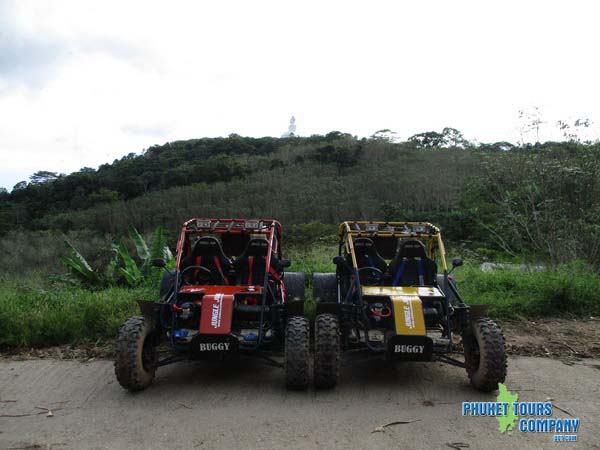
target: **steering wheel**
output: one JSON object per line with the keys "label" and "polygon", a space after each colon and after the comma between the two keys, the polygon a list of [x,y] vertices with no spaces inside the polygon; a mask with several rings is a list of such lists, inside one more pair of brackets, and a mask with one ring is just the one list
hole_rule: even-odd
{"label": "steering wheel", "polygon": [[362,278],[361,272],[366,271],[370,271],[366,273],[366,275],[363,284],[368,285],[383,285],[383,272],[379,269],[375,267],[370,266],[366,266],[358,269],[359,276]]}
{"label": "steering wheel", "polygon": [[[184,285],[203,284],[216,284],[221,282],[225,280],[218,280],[211,270],[203,266],[193,265],[189,266],[182,271],[180,275]],[[190,278],[188,275],[187,280],[184,274],[191,269],[197,269],[201,272]],[[197,279],[198,283],[194,283],[193,277]]]}

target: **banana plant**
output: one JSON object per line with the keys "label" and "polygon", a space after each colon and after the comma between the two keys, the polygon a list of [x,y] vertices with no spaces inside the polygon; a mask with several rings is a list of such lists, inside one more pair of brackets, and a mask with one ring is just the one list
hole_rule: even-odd
{"label": "banana plant", "polygon": [[70,270],[72,275],[80,282],[91,287],[102,287],[106,282],[105,274],[100,273],[92,268],[85,258],[77,250],[71,243],[66,240],[64,242],[71,251],[71,256],[61,256],[60,259]]}
{"label": "banana plant", "polygon": [[135,227],[130,225],[129,230],[129,236],[134,245],[138,257],[141,262],[139,267],[129,253],[126,247],[122,244],[114,245],[113,248],[123,261],[124,267],[119,267],[119,272],[130,286],[135,286],[141,283],[144,278],[152,276],[152,260],[157,259],[163,259],[168,262],[172,260],[173,256],[169,248],[166,244],[166,240],[162,231],[162,227],[158,227],[154,232],[149,245]]}
{"label": "banana plant", "polygon": [[140,268],[143,273],[146,274],[150,273],[152,259],[163,259],[168,262],[173,259],[172,253],[166,244],[166,240],[162,231],[162,227],[157,227],[153,234],[152,239],[149,246],[136,228],[130,225],[129,230],[129,235],[136,249],[137,254],[142,263]]}
{"label": "banana plant", "polygon": [[131,256],[126,246],[122,243],[112,245],[114,256],[102,273],[93,269],[84,257],[69,242],[64,241],[71,251],[70,256],[61,256],[61,260],[70,270],[73,277],[82,284],[91,287],[98,288],[107,287],[116,283],[121,276],[128,285],[133,287],[138,285],[147,278],[151,278],[157,273],[152,270],[152,259],[164,259],[168,264],[173,261],[173,255],[166,244],[166,240],[163,234],[162,227],[158,227],[154,232],[151,240],[148,244],[134,226],[129,226],[129,236],[135,248],[140,264]]}

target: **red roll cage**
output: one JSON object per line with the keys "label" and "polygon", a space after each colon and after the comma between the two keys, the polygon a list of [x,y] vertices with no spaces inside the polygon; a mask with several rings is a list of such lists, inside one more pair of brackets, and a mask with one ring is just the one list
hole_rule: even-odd
{"label": "red roll cage", "polygon": [[200,236],[207,235],[236,236],[234,235],[264,235],[268,243],[268,252],[266,258],[266,271],[268,274],[271,269],[271,257],[274,252],[280,260],[281,258],[282,226],[278,221],[270,219],[222,219],[192,218],[184,223],[177,246],[177,258],[176,267],[179,272],[184,246],[190,235],[196,235]]}

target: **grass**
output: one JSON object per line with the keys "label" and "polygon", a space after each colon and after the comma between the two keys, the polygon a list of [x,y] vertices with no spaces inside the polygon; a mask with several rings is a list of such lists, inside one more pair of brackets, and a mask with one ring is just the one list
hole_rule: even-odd
{"label": "grass", "polygon": [[137,299],[152,299],[155,295],[155,289],[146,287],[133,289],[123,288],[112,288],[97,292],[89,291],[80,288],[56,289],[46,290],[15,285],[0,286],[0,348],[42,347],[70,343],[80,343],[114,338],[118,328],[126,317],[138,313]]}
{"label": "grass", "polygon": [[[49,287],[40,276],[25,282],[14,280],[4,280],[0,287],[0,348],[40,347],[70,343],[80,343],[114,338],[118,328],[125,318],[138,313],[136,299],[155,299],[157,294],[157,286],[146,286],[133,289],[122,287],[117,287],[94,292],[79,288]],[[587,317],[600,315],[600,277],[588,266],[582,263],[574,263],[542,272],[525,273],[509,270],[502,270],[486,273],[479,271],[477,263],[468,263],[455,271],[459,291],[468,304],[490,304],[489,315],[498,319],[534,318],[548,316],[570,316]],[[331,272],[334,268],[331,259],[337,252],[337,246],[329,244],[320,244],[307,249],[299,248],[290,248],[286,256],[292,259],[291,271],[305,271],[307,281],[307,303],[306,312],[310,317],[315,313],[312,298],[312,273],[317,272]]]}
{"label": "grass", "polygon": [[577,262],[539,272],[524,273],[511,270],[500,270],[492,272],[482,272],[474,265],[458,268],[456,274],[459,291],[468,304],[489,304],[489,315],[496,318],[505,319],[531,318],[549,316],[571,316],[586,317],[600,315],[600,278],[590,266]]}

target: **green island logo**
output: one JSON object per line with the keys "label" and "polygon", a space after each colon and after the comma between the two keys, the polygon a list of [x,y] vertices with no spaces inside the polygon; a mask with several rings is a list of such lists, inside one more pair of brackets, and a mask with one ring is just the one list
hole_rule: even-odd
{"label": "green island logo", "polygon": [[[507,414],[503,415],[500,415],[496,417],[499,423],[499,429],[502,434],[508,430],[513,430],[519,417],[515,413],[513,408],[508,408]],[[510,393],[504,384],[500,383],[498,384],[499,390],[499,394],[497,397],[497,402],[501,403],[505,403],[512,404],[518,401],[519,395]]]}

